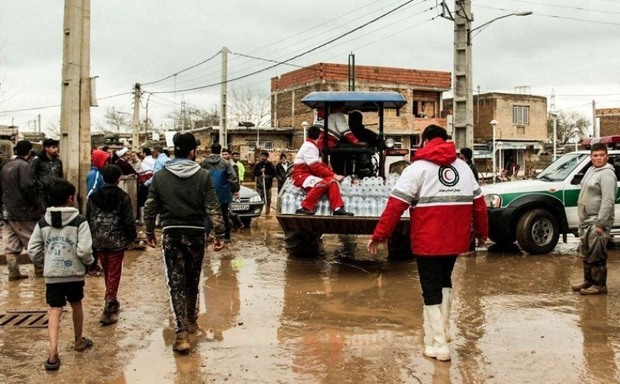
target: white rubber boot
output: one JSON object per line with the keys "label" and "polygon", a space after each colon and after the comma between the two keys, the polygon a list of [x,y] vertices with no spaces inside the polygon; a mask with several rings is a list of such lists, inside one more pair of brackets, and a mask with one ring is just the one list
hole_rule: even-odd
{"label": "white rubber boot", "polygon": [[442,290],[442,295],[441,312],[443,319],[443,324],[447,342],[451,342],[450,323],[449,319],[451,310],[452,299],[451,298],[452,288],[443,287]]}
{"label": "white rubber boot", "polygon": [[[443,320],[441,312],[441,304],[424,306],[425,340],[424,356],[435,358],[440,361],[450,361],[451,359],[449,346],[448,346],[443,325]],[[432,339],[427,338],[427,334],[431,335]]]}

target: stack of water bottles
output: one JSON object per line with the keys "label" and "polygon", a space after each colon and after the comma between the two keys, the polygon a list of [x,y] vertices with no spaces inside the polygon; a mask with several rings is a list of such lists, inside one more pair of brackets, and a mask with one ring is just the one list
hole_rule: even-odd
{"label": "stack of water bottles", "polygon": [[[377,217],[381,215],[386,205],[391,191],[399,177],[397,173],[391,173],[384,179],[374,176],[361,179],[353,179],[349,176],[345,177],[340,184],[341,194],[344,201],[346,210],[353,213],[357,216]],[[290,179],[285,183],[280,202],[282,203],[281,214],[294,214],[296,210],[300,207],[305,194],[301,188],[295,187]],[[322,216],[331,216],[332,213],[327,196],[324,196],[316,207],[315,215]]]}

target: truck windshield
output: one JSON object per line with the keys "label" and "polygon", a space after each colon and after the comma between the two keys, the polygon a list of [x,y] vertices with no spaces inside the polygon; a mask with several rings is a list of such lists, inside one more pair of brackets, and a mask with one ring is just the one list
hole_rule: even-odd
{"label": "truck windshield", "polygon": [[581,165],[583,159],[589,156],[587,153],[571,153],[564,155],[552,163],[537,176],[537,179],[547,181],[561,181],[566,179],[575,169],[580,163]]}

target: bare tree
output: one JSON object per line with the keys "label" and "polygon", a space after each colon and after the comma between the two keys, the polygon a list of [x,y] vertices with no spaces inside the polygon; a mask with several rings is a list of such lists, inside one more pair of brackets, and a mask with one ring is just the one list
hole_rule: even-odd
{"label": "bare tree", "polygon": [[59,124],[52,122],[49,122],[44,130],[46,134],[46,136],[50,138],[59,139],[61,135]]}
{"label": "bare tree", "polygon": [[[557,117],[557,125],[556,129],[558,145],[564,145],[568,143],[571,138],[573,138],[577,141],[590,136],[589,126],[590,128],[590,121],[581,113],[574,111],[570,112],[561,112]],[[553,125],[554,123],[552,118],[548,118],[547,123],[547,128],[548,136],[553,141]]]}
{"label": "bare tree", "polygon": [[252,89],[233,89],[231,92],[230,104],[231,108],[231,118],[239,122],[250,122],[254,123],[256,127],[266,127],[270,125],[271,105],[269,94],[260,90]]}
{"label": "bare tree", "polygon": [[114,129],[118,134],[122,131],[128,131],[130,127],[131,123],[129,118],[130,114],[116,109],[115,106],[107,108],[104,116],[106,123]]}
{"label": "bare tree", "polygon": [[188,130],[194,128],[209,127],[219,124],[219,113],[217,112],[218,108],[216,105],[211,106],[210,109],[203,109],[197,106],[187,103],[183,101],[179,110],[169,113],[167,117],[171,119],[175,122],[174,125],[176,130]]}

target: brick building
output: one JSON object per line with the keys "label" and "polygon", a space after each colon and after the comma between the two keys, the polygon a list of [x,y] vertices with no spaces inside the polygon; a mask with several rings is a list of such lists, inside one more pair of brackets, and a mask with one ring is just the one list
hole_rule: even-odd
{"label": "brick building", "polygon": [[[543,149],[543,145],[547,140],[547,97],[525,94],[519,94],[491,92],[473,96],[474,124],[474,141],[479,149],[482,144],[488,148],[489,159],[491,159],[493,131],[490,121],[497,120],[496,131],[496,153],[497,169],[504,167],[508,159],[513,159],[519,166],[522,174],[528,166],[527,161],[533,154],[537,154]],[[445,99],[444,106],[446,110],[452,110],[452,99]]]}
{"label": "brick building", "polygon": [[600,130],[600,136],[607,136],[616,135],[620,134],[620,108],[604,108],[602,109],[596,109],[595,112],[597,118],[599,118]]}
{"label": "brick building", "polygon": [[[392,91],[401,93],[408,102],[400,111],[386,110],[384,116],[386,136],[394,137],[404,148],[410,148],[419,144],[419,136],[424,128],[430,124],[436,124],[446,128],[447,122],[442,115],[443,93],[451,88],[451,72],[357,65],[355,69],[356,91]],[[301,99],[311,92],[318,91],[347,91],[349,82],[349,66],[342,64],[319,63],[292,71],[271,79],[271,100],[272,110],[271,119],[273,127],[292,128],[293,132],[291,144],[292,148],[298,148],[303,140],[302,122],[313,123],[316,112],[301,103]],[[369,113],[364,115],[364,124],[371,129],[378,129],[376,114]]]}

